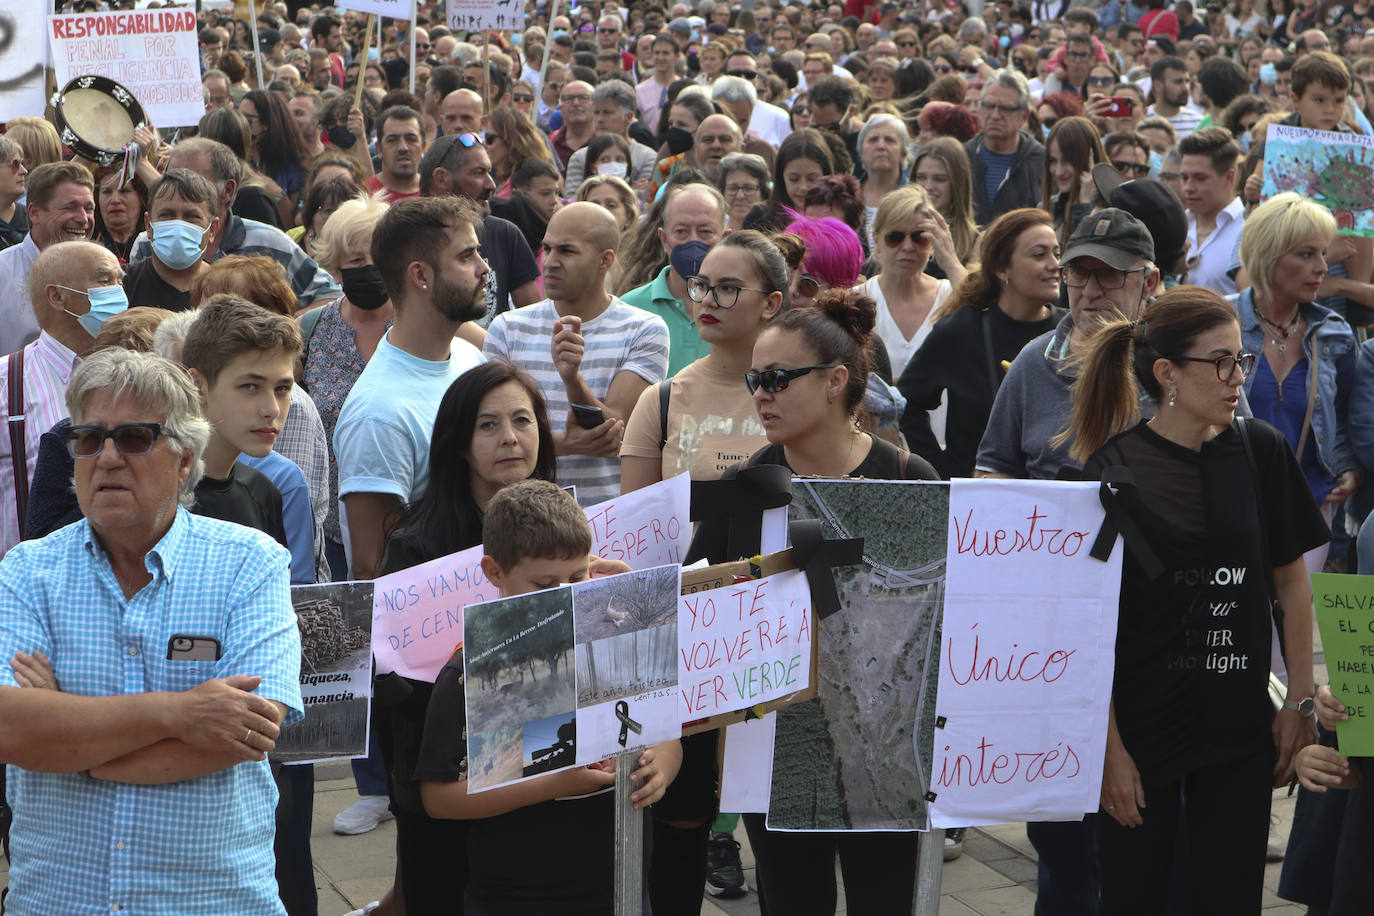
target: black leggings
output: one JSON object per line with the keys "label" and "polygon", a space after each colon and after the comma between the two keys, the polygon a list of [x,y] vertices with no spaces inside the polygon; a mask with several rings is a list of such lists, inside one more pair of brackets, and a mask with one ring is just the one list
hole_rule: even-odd
{"label": "black leggings", "polygon": [[[1181,901],[1187,914],[1254,913],[1260,910],[1275,756],[1271,749],[1237,761],[1196,769],[1180,777],[1161,779],[1141,774],[1146,807],[1141,810],[1143,825],[1127,828],[1104,814],[1097,818],[1101,890],[1101,913],[1117,916],[1152,916],[1169,912],[1171,903]],[[1172,888],[1169,875],[1181,884]]]}
{"label": "black leggings", "polygon": [[892,833],[843,832],[839,833],[793,833],[767,830],[765,814],[742,815],[756,862],[756,878],[765,913],[771,916],[834,916],[837,900],[834,862],[838,853],[845,888],[846,912],[855,916],[898,916],[912,912],[920,834],[912,832]]}

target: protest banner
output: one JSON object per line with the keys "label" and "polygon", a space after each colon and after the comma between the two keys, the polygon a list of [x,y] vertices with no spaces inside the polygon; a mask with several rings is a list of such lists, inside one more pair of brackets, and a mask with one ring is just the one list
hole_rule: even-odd
{"label": "protest banner", "polygon": [[272,754],[273,759],[288,764],[367,756],[372,673],[371,636],[373,593],[372,582],[339,582],[292,587],[291,595],[302,643],[300,685],[306,716],[300,723],[283,728]]}
{"label": "protest banner", "polygon": [[196,125],[205,112],[200,75],[200,60],[196,17],[193,11],[181,9],[62,14],[48,17],[48,35],[57,86],[64,86],[75,77],[92,74],[106,77],[124,86],[139,101],[151,122],[160,129]]}
{"label": "protest banner", "polygon": [[1311,577],[1316,612],[1332,694],[1345,705],[1348,721],[1337,723],[1338,746],[1342,754],[1349,756],[1374,756],[1374,608],[1374,576],[1314,573]]}
{"label": "protest banner", "polygon": [[585,512],[592,529],[594,555],[624,561],[636,570],[671,563],[680,564],[687,553],[692,533],[690,518],[690,479],[686,473],[587,508]]}
{"label": "protest banner", "polygon": [[45,20],[52,10],[52,0],[29,0],[23,3],[13,3],[0,10],[0,123],[21,116],[42,116],[45,106],[44,68],[46,59]]}
{"label": "protest banner", "polygon": [[333,4],[338,9],[358,11],[401,20],[412,20],[417,0],[338,0]]}
{"label": "protest banner", "polygon": [[522,30],[524,26],[524,3],[519,0],[448,0],[447,22],[450,29],[466,31],[499,30]]}
{"label": "protest banner", "polygon": [[1338,133],[1274,124],[1267,128],[1265,145],[1262,201],[1284,191],[1293,191],[1324,205],[1333,212],[1340,234],[1374,237],[1374,137],[1358,134]]}
{"label": "protest banner", "polygon": [[481,571],[482,546],[478,546],[376,579],[373,609],[373,645],[378,674],[394,672],[413,679],[433,682],[442,668],[462,642],[464,606],[496,598],[498,593]]}
{"label": "protest banner", "polygon": [[1118,545],[1106,563],[1088,556],[1103,518],[1097,483],[960,479],[951,483],[943,625],[931,790],[932,827],[974,826],[1024,821],[1076,820],[1098,808],[1113,675],[1122,550]]}

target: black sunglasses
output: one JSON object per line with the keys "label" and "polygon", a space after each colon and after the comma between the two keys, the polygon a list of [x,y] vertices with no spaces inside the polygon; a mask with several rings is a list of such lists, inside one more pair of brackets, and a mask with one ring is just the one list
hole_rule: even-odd
{"label": "black sunglasses", "polygon": [[727,75],[731,76],[740,77],[751,81],[757,78],[757,70],[749,70],[737,69],[727,71]]}
{"label": "black sunglasses", "polygon": [[927,233],[923,231],[916,231],[906,232],[898,230],[893,230],[884,233],[883,238],[885,244],[892,248],[896,248],[902,245],[906,238],[910,237],[913,243],[917,245],[923,244],[926,241]]}
{"label": "black sunglasses", "polygon": [[112,429],[94,425],[74,425],[64,431],[63,437],[72,458],[96,458],[103,450],[104,442],[108,439],[113,440],[117,451],[124,456],[140,456],[150,453],[159,437],[166,434],[160,423],[131,423],[118,425]]}
{"label": "black sunglasses", "polygon": [[832,364],[809,366],[790,369],[773,368],[757,372],[746,372],[745,381],[751,395],[761,388],[767,393],[776,393],[787,389],[791,381],[806,375],[813,371],[839,367],[844,363],[832,363]]}

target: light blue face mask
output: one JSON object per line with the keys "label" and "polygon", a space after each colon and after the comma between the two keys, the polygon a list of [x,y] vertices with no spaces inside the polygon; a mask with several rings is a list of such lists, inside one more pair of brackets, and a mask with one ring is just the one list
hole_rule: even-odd
{"label": "light blue face mask", "polygon": [[1262,84],[1269,86],[1275,86],[1277,82],[1277,69],[1273,63],[1263,63],[1260,69],[1260,80]]}
{"label": "light blue face mask", "polygon": [[1149,155],[1150,175],[1157,176],[1162,169],[1163,163],[1163,155],[1152,150]]}
{"label": "light blue face mask", "polygon": [[151,243],[154,253],[163,264],[174,270],[185,270],[199,261],[205,249],[205,239],[208,229],[186,221],[178,220],[166,220],[151,223]]}
{"label": "light blue face mask", "polygon": [[378,47],[373,46],[368,49],[367,59],[369,63],[378,63],[380,59],[380,53]]}
{"label": "light blue face mask", "polygon": [[1240,136],[1237,141],[1238,144],[1242,153],[1249,153],[1252,145],[1252,135],[1247,131]]}
{"label": "light blue face mask", "polygon": [[77,314],[64,309],[65,313],[77,319],[81,326],[94,338],[108,319],[128,309],[128,299],[122,286],[116,285],[91,288],[83,291],[59,285],[59,288],[86,296],[90,302],[90,310],[85,314]]}

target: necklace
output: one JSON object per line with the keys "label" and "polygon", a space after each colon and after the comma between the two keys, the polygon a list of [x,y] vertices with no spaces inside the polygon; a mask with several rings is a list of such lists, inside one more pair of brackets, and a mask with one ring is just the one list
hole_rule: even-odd
{"label": "necklace", "polygon": [[1301,316],[1299,310],[1295,311],[1291,320],[1282,326],[1271,320],[1256,308],[1256,313],[1262,323],[1270,328],[1274,333],[1271,337],[1271,342],[1281,352],[1285,352],[1287,340],[1296,329]]}

